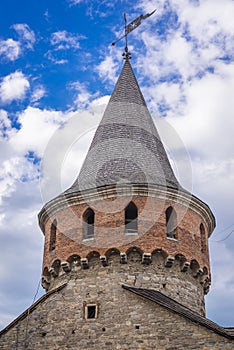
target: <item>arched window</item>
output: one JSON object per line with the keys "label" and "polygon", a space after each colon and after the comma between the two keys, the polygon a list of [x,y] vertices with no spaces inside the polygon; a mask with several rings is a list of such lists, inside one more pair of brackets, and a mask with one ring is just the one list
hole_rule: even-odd
{"label": "arched window", "polygon": [[51,251],[55,249],[56,245],[56,241],[57,227],[57,220],[55,219],[51,225],[50,232],[50,243],[49,250]]}
{"label": "arched window", "polygon": [[94,237],[94,221],[95,215],[94,211],[90,208],[88,208],[83,215],[83,239],[92,238]]}
{"label": "arched window", "polygon": [[136,233],[138,230],[138,210],[136,206],[133,202],[130,202],[128,206],[125,209],[125,232],[130,234],[132,233]]}
{"label": "arched window", "polygon": [[167,237],[177,239],[177,216],[176,212],[173,207],[172,208],[171,206],[167,208],[166,213],[166,233]]}
{"label": "arched window", "polygon": [[202,253],[206,253],[206,238],[205,229],[203,223],[201,223],[200,225],[200,229],[201,245],[201,251]]}

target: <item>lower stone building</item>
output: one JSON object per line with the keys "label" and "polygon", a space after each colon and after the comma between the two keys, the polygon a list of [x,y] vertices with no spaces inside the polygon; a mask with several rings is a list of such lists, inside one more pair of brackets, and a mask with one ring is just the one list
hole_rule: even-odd
{"label": "lower stone building", "polygon": [[234,328],[224,328],[205,318],[204,295],[208,293],[211,282],[208,246],[208,239],[215,226],[215,219],[210,209],[206,204],[183,188],[176,179],[129,62],[128,56],[125,63],[101,122],[97,130],[79,175],[73,185],[66,191],[46,204],[39,214],[39,223],[45,237],[42,284],[46,291],[44,295],[0,333],[0,348],[4,350],[107,349],[139,350],[144,349],[170,350],[179,349],[234,349]]}
{"label": "lower stone building", "polygon": [[[94,256],[90,261],[89,269],[84,270],[73,264],[68,281],[65,273],[60,278],[59,285],[48,292],[0,333],[0,339],[1,349],[38,349],[111,349],[157,349],[161,350],[184,349],[233,349],[234,343],[234,329],[226,329],[221,327],[166,295],[168,286],[162,286],[155,275],[154,281],[150,280],[147,269],[152,270],[152,264],[143,266],[139,252],[129,252],[128,256],[129,264],[120,264],[120,255],[114,251],[109,257],[108,266],[99,266],[99,262]],[[176,265],[169,269],[171,276],[181,273]]]}

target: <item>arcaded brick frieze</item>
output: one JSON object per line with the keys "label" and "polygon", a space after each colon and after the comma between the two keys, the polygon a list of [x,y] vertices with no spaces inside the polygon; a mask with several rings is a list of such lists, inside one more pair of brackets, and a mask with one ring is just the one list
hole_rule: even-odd
{"label": "arcaded brick frieze", "polygon": [[60,285],[64,282],[74,279],[80,280],[83,284],[95,273],[98,277],[93,280],[93,286],[103,279],[104,285],[108,278],[114,283],[131,285],[138,288],[145,288],[154,289],[159,291],[190,308],[200,314],[205,315],[204,294],[204,289],[209,286],[209,279],[207,275],[202,274],[198,274],[196,263],[192,268],[187,266],[183,259],[179,256],[170,264],[166,265],[167,259],[162,252],[155,252],[151,257],[151,262],[143,261],[140,251],[135,250],[131,250],[128,254],[126,263],[120,263],[120,256],[117,251],[111,252],[105,264],[100,261],[100,257],[96,255],[91,256],[88,262],[88,268],[83,268],[81,261],[75,258],[69,262],[69,266],[64,266],[63,263],[59,265],[55,264],[53,269],[50,270],[50,275],[43,277],[43,284],[48,290],[52,290]]}
{"label": "arcaded brick frieze", "polygon": [[[194,259],[198,263],[199,267],[209,269],[208,238],[209,231],[205,220],[200,213],[196,212],[191,208],[179,203],[158,198],[142,196],[134,196],[131,200],[138,207],[138,233],[133,235],[125,233],[124,218],[124,209],[129,202],[129,198],[108,199],[104,201],[99,201],[74,205],[61,209],[54,214],[46,221],[44,230],[45,236],[45,243],[43,267],[51,267],[55,260],[66,261],[73,255],[76,254],[83,258],[87,257],[93,251],[98,252],[101,256],[108,254],[109,250],[115,248],[122,252],[126,252],[132,247],[136,247],[143,252],[151,253],[158,249],[162,250],[169,256],[183,255],[185,259],[191,263]],[[90,240],[83,240],[83,215],[85,211],[91,205],[95,213],[94,238]],[[173,206],[177,214],[177,239],[171,239],[166,236],[166,226],[165,211],[168,206]],[[51,224],[55,219],[57,222],[57,232],[55,249],[50,252],[50,244]],[[205,248],[202,249],[202,240],[200,230],[201,223],[203,223],[205,228]]]}

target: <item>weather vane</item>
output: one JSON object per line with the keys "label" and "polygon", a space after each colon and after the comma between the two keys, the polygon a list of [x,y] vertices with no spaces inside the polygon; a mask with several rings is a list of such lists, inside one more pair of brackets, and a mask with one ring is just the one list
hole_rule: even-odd
{"label": "weather vane", "polygon": [[127,23],[126,14],[124,13],[125,30],[125,34],[118,39],[114,42],[112,42],[113,47],[116,43],[124,38],[125,38],[125,52],[123,53],[124,59],[129,59],[131,58],[131,54],[128,50],[128,34],[138,27],[141,23],[142,20],[147,18],[154,14],[156,10],[156,8],[154,11],[145,15],[141,15],[139,16],[134,20],[128,24]]}

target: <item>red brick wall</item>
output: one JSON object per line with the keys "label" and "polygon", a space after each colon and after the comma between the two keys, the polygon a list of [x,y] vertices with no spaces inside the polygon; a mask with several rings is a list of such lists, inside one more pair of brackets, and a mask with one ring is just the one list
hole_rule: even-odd
{"label": "red brick wall", "polygon": [[[72,254],[77,254],[81,257],[87,257],[90,252],[97,251],[101,255],[105,255],[110,248],[116,248],[121,252],[125,252],[131,247],[138,247],[144,252],[150,253],[157,249],[161,249],[169,255],[174,256],[178,254],[184,255],[187,261],[196,260],[202,268],[205,266],[209,269],[209,260],[208,247],[203,254],[201,248],[200,225],[203,222],[206,234],[206,241],[207,243],[208,237],[206,224],[198,213],[180,204],[169,201],[162,200],[154,197],[134,196],[132,200],[138,208],[138,236],[129,236],[124,233],[124,209],[129,202],[129,198],[119,197],[116,199],[109,199],[101,201],[92,202],[91,205],[85,204],[76,205],[59,211],[46,222],[45,229],[45,243],[43,267],[50,267],[55,260],[66,261]],[[90,205],[95,212],[95,219],[94,240],[82,241],[82,215]],[[166,238],[166,226],[165,211],[168,206],[172,206],[176,210],[178,221],[178,229],[177,229],[178,241]],[[50,231],[51,224],[55,218],[58,222],[56,244],[56,249],[49,252]]]}

